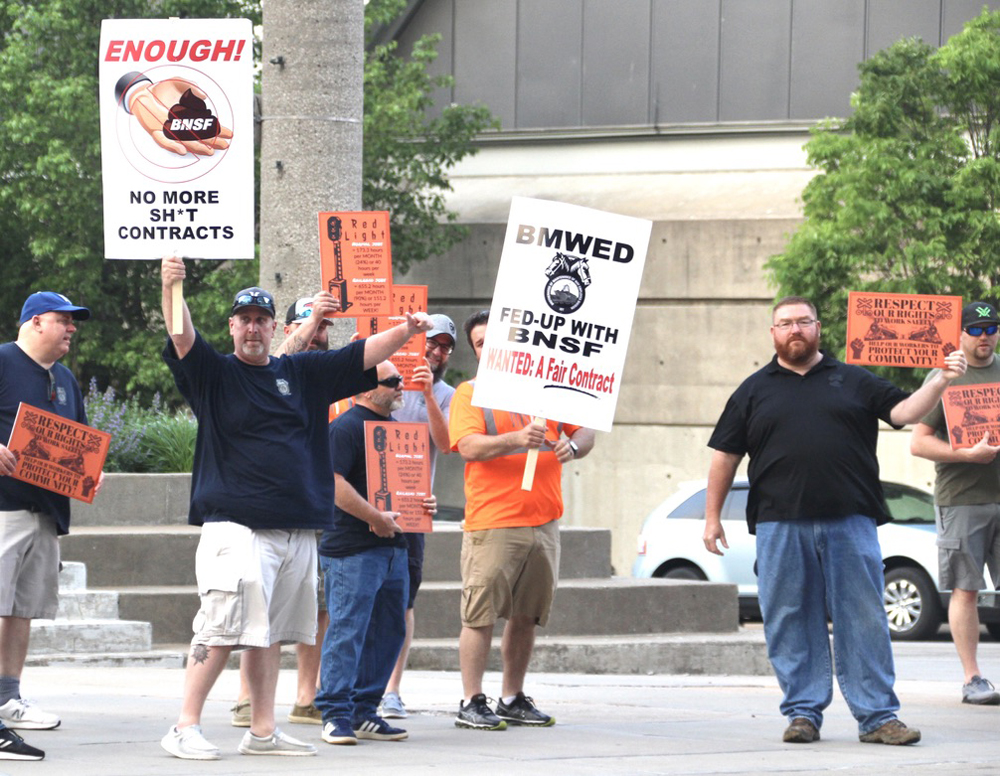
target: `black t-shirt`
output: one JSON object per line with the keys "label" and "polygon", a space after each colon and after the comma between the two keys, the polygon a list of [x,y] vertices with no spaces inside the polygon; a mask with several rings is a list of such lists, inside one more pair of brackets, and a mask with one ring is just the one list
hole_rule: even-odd
{"label": "black t-shirt", "polygon": [[878,418],[890,423],[890,411],[909,394],[860,367],[844,364],[824,353],[823,359],[804,376],[779,366],[776,355],[769,364],[746,379],[731,396],[708,444],[719,451],[750,456],[747,520],[752,534],[757,522],[803,519],[838,518],[860,513],[872,517],[880,524],[889,520],[881,488],[877,456]]}
{"label": "black t-shirt", "polygon": [[[7,444],[21,402],[77,422],[87,423],[82,394],[75,378],[65,366],[56,362],[50,370],[43,368],[14,343],[0,344],[0,443]],[[69,497],[8,477],[0,477],[0,511],[17,511],[30,509],[47,514],[56,520],[58,535],[68,534],[70,519]]]}
{"label": "black t-shirt", "polygon": [[376,369],[363,370],[364,340],[358,341],[339,350],[302,353],[270,359],[268,365],[254,366],[240,361],[234,354],[222,355],[196,333],[194,345],[185,357],[179,360],[169,338],[163,356],[179,388],[199,421],[193,473],[189,523],[196,525],[216,521],[231,521],[256,529],[325,529],[332,524],[334,493],[327,423],[330,403],[376,386]]}
{"label": "black t-shirt", "polygon": [[[368,496],[364,426],[364,421],[395,422],[392,416],[387,418],[361,405],[356,405],[337,417],[329,426],[330,445],[333,451],[333,471],[342,476],[365,500]],[[405,534],[398,533],[388,538],[380,537],[370,530],[369,524],[335,506],[334,512],[333,527],[323,533],[319,547],[319,554],[329,557],[344,557],[377,547],[406,547]]]}

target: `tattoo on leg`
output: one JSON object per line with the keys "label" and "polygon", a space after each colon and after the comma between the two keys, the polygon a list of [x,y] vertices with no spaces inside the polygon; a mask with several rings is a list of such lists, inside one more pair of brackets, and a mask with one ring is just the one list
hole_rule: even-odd
{"label": "tattoo on leg", "polygon": [[203,664],[207,661],[209,649],[206,645],[194,645],[191,650],[191,659],[198,664]]}

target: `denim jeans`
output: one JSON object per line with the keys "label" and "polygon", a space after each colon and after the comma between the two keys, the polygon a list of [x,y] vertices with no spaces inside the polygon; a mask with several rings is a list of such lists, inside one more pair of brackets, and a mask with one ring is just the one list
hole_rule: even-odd
{"label": "denim jeans", "polygon": [[833,650],[839,687],[862,735],[895,718],[900,705],[893,689],[895,673],[887,620],[883,604],[883,563],[874,520],[861,514],[839,519],[795,520],[757,524],[757,547],[759,595],[769,658],[785,697],[779,709],[788,718],[804,717],[820,729],[824,710],[832,700],[832,666],[827,614],[833,622]]}
{"label": "denim jeans", "polygon": [[355,723],[374,716],[401,648],[405,634],[405,613],[409,580],[406,548],[378,547],[341,558],[321,557],[330,622],[322,642],[321,687],[314,702],[322,714],[324,722],[343,718]]}

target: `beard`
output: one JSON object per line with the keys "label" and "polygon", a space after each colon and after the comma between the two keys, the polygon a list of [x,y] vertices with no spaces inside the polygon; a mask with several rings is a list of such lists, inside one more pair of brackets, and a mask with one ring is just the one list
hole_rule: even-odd
{"label": "beard", "polygon": [[403,408],[405,405],[405,396],[401,396],[393,401],[392,402],[389,408],[390,412],[396,411]]}
{"label": "beard", "polygon": [[241,349],[244,355],[253,358],[258,358],[267,351],[263,342],[258,340],[250,341],[245,341],[241,344]]}
{"label": "beard", "polygon": [[775,349],[779,359],[789,364],[798,365],[807,363],[813,359],[819,348],[818,339],[809,340],[799,336],[787,340],[783,343],[774,342]]}
{"label": "beard", "polygon": [[405,399],[403,395],[396,399],[392,393],[384,394],[380,392],[373,392],[370,397],[370,401],[377,406],[387,412],[392,412],[402,408],[405,404]]}

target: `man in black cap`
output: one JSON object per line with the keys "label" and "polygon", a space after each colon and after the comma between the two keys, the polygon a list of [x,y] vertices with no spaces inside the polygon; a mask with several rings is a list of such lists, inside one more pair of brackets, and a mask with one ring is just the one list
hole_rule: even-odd
{"label": "man in black cap", "polygon": [[[227,356],[216,351],[195,331],[186,303],[182,307],[181,333],[171,333],[163,357],[199,422],[195,454],[189,522],[203,527],[195,562],[201,605],[194,622],[195,632],[187,666],[182,708],[177,722],[160,741],[163,748],[181,759],[218,760],[220,750],[204,738],[199,725],[205,700],[234,648],[250,648],[243,661],[248,664],[252,722],[238,750],[246,755],[315,755],[315,747],[287,736],[274,727],[274,702],[282,643],[314,642],[316,634],[316,530],[332,526],[334,497],[326,419],[331,402],[376,387],[375,365],[385,360],[414,335],[432,326],[424,314],[409,315],[403,324],[335,351],[298,353],[278,358],[268,355],[276,327],[274,298],[262,288],[248,288],[235,295],[229,324],[235,352]],[[184,262],[175,256],[162,261],[162,309],[168,331],[173,332],[173,284],[185,278]]]}
{"label": "man in black cap", "polygon": [[[61,719],[55,714],[44,712],[20,697],[20,680],[28,649],[32,618],[53,619],[57,612],[59,559],[58,536],[68,533],[70,518],[69,497],[9,477],[16,468],[16,457],[0,442],[0,628],[0,723],[0,759],[42,759],[44,752],[29,746],[8,728],[51,729],[58,727]],[[8,440],[21,402],[81,423],[87,422],[81,391],[71,371],[57,362],[68,353],[76,322],[90,318],[89,309],[72,304],[66,296],[48,290],[31,294],[23,304],[17,341],[0,345],[0,439]]]}
{"label": "man in black cap", "polygon": [[[961,702],[982,705],[1000,705],[1000,695],[980,671],[977,660],[980,625],[977,606],[978,591],[986,587],[984,565],[989,566],[995,588],[1000,581],[1000,456],[1000,446],[991,445],[988,431],[961,429],[973,446],[953,450],[948,440],[948,430],[941,402],[914,427],[911,439],[911,453],[935,462],[936,471],[935,496],[940,589],[951,591],[948,615],[951,634],[965,674]],[[963,307],[960,346],[968,363],[968,372],[953,381],[952,385],[1000,384],[1000,365],[995,356],[999,334],[1000,318],[993,303],[977,300]],[[933,370],[926,379],[930,382],[939,370]]]}

